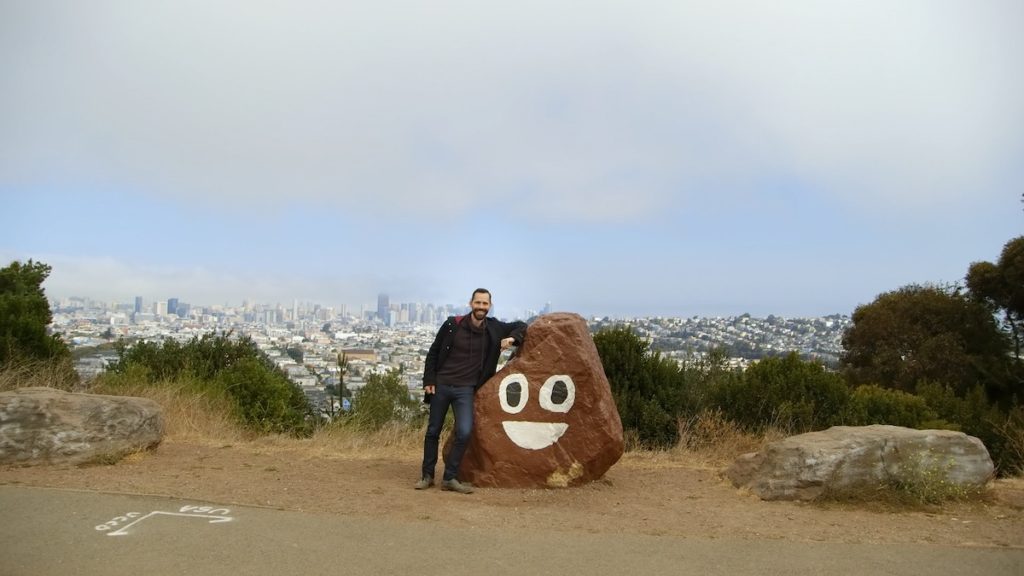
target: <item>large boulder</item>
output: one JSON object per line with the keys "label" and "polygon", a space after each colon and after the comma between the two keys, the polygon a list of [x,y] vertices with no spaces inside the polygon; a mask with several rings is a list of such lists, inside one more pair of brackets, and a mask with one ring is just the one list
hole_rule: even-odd
{"label": "large boulder", "polygon": [[624,446],[622,425],[601,361],[585,320],[576,313],[554,313],[540,316],[531,323],[524,342],[516,356],[478,390],[475,401],[474,432],[460,467],[460,478],[480,486],[501,487],[562,487],[578,485],[600,478],[622,455]]}
{"label": "large boulder", "polygon": [[157,445],[162,439],[164,426],[161,407],[154,401],[142,398],[69,393],[49,388],[25,388],[0,394],[0,463],[25,465],[66,463],[75,464],[100,461],[104,462],[115,461],[125,454]]}
{"label": "large boulder", "polygon": [[874,425],[861,427],[833,427],[826,430],[793,436],[770,444],[763,451],[740,456],[725,473],[735,486],[747,488],[764,500],[812,500],[826,493],[836,494],[875,488],[889,483],[944,482],[967,488],[984,486],[993,476],[994,466],[987,450],[980,440],[960,432],[944,430],[918,430],[888,425]]}

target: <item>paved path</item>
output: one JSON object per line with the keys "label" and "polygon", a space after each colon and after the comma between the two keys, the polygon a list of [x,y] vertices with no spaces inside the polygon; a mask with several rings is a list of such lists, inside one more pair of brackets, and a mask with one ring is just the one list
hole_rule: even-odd
{"label": "paved path", "polygon": [[0,576],[240,575],[344,575],[351,574],[531,576],[541,574],[573,576],[610,575],[796,575],[800,574],[843,575],[1024,575],[1024,550],[961,548],[918,545],[882,545],[686,539],[660,536],[593,534],[557,532],[542,526],[531,532],[490,529],[454,529],[431,522],[397,523],[389,520],[303,513],[152,497],[8,486],[0,486]]}

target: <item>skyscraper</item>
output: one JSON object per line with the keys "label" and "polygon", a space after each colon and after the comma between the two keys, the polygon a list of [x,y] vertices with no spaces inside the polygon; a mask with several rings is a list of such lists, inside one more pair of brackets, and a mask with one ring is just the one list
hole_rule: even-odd
{"label": "skyscraper", "polygon": [[386,324],[388,324],[390,320],[390,309],[389,296],[384,293],[380,293],[378,296],[377,315],[380,320]]}
{"label": "skyscraper", "polygon": [[170,315],[177,315],[178,308],[179,302],[178,298],[171,298],[167,300],[167,313]]}
{"label": "skyscraper", "polygon": [[143,299],[140,295],[135,297],[134,312],[137,313],[141,313],[142,311],[143,303]]}

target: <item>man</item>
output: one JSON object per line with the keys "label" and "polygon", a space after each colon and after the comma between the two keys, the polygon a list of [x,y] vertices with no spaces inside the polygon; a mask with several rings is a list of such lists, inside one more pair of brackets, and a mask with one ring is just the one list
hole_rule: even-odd
{"label": "man", "polygon": [[505,323],[487,315],[491,307],[491,296],[488,290],[479,287],[473,292],[470,302],[471,313],[466,316],[449,317],[440,328],[426,356],[423,379],[425,398],[430,399],[429,418],[425,436],[421,478],[414,487],[420,491],[433,485],[441,429],[450,406],[454,410],[455,440],[446,462],[441,488],[466,494],[473,492],[473,487],[457,479],[458,470],[472,431],[474,393],[494,374],[501,351],[512,346],[521,345],[526,332],[526,324],[522,322]]}

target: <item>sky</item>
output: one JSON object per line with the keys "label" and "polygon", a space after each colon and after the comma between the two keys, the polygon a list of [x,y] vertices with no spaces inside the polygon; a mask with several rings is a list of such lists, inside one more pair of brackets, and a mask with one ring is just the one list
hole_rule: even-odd
{"label": "sky", "polygon": [[1004,243],[1024,232],[1024,4],[1018,0],[694,1],[315,1],[0,1],[0,262],[33,259],[53,266],[44,288],[51,298],[79,296],[108,302],[175,298],[195,305],[305,302],[373,308],[381,291],[394,302],[465,303],[477,286],[490,288],[498,317],[544,306],[591,316],[841,315],[907,284],[960,282],[972,261],[997,260]]}

